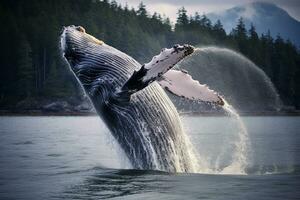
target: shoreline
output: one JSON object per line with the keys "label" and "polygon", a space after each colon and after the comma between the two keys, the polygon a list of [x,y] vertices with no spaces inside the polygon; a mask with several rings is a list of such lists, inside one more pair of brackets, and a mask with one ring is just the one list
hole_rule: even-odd
{"label": "shoreline", "polygon": [[[95,112],[67,112],[69,111],[63,112],[47,112],[39,110],[23,111],[18,111],[0,110],[0,117],[7,116],[59,116],[97,116],[99,115]],[[274,116],[272,117],[279,116],[300,116],[300,112],[298,111],[294,111],[296,112],[239,112],[240,117],[241,116],[266,116],[264,117],[270,116]],[[179,112],[180,117],[181,116],[194,116],[215,117],[222,117],[227,116],[227,115],[223,113],[211,112]]]}

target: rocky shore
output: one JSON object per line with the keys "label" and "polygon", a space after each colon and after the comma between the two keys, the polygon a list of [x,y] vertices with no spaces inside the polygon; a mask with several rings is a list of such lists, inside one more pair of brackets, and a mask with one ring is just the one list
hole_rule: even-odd
{"label": "rocky shore", "polygon": [[[97,114],[94,108],[89,99],[85,97],[81,98],[71,98],[65,99],[43,99],[39,100],[33,99],[26,99],[17,103],[15,106],[9,107],[0,107],[0,116],[92,116]],[[285,107],[279,111],[266,110],[254,111],[239,111],[240,116],[300,116],[300,110],[297,110]],[[202,105],[202,109],[192,109],[196,106],[191,105],[190,109],[182,109],[179,104],[178,108],[180,115],[189,116],[227,116],[222,109],[212,109],[206,106]]]}

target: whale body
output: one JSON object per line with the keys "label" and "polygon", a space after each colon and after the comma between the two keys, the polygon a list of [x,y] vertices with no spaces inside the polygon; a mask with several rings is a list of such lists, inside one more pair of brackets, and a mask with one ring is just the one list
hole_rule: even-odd
{"label": "whale body", "polygon": [[[165,50],[160,55],[166,55],[169,60],[156,57],[147,65],[142,65],[131,57],[86,33],[82,27],[71,26],[65,27],[61,38],[61,46],[62,52],[69,65],[71,70],[75,75],[92,102],[97,112],[109,129],[111,133],[125,153],[134,168],[139,169],[159,170],[173,172],[197,172],[197,160],[188,138],[185,133],[182,126],[179,115],[175,107],[161,86],[156,80],[161,79],[166,83],[166,79],[163,79],[161,75],[175,64],[179,60],[173,61],[171,55],[183,52],[180,59],[188,54],[189,47],[174,47],[172,52]],[[163,66],[171,65],[162,70],[157,66],[161,61]]]}

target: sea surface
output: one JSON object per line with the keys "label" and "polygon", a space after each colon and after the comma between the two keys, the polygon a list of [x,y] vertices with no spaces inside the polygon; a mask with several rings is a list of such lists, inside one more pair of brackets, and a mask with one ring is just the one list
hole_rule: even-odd
{"label": "sea surface", "polygon": [[75,199],[181,199],[222,199],[226,200],[241,199],[278,199],[282,200],[291,199],[300,199],[300,117],[241,117],[248,131],[247,142],[247,164],[244,175],[234,170],[227,174],[221,173],[220,168],[230,164],[228,160],[241,152],[236,149],[239,135],[227,117],[207,117],[185,116],[182,119],[185,131],[189,136],[199,158],[199,163],[203,162],[202,173],[171,173],[156,171],[133,170],[122,152],[99,117],[0,117],[0,199],[8,200]]}

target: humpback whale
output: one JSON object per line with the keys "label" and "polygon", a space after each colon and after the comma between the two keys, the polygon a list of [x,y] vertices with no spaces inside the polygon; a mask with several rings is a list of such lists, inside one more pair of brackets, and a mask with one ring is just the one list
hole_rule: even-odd
{"label": "humpback whale", "polygon": [[219,105],[223,105],[224,103],[221,97],[205,85],[201,85],[198,81],[194,81],[186,71],[179,71],[170,69],[185,57],[193,53],[194,47],[187,45],[176,45],[168,49],[164,49],[148,63],[142,65],[128,55],[106,44],[87,33],[83,27],[71,25],[73,26],[64,27],[60,42],[63,56],[67,62],[71,70],[81,85],[93,104],[99,116],[103,120],[131,163],[134,168],[139,169],[159,170],[171,172],[197,172],[197,159],[191,147],[191,144],[183,129],[178,112],[173,104],[166,94],[163,88],[178,96],[198,101],[203,101]]}

